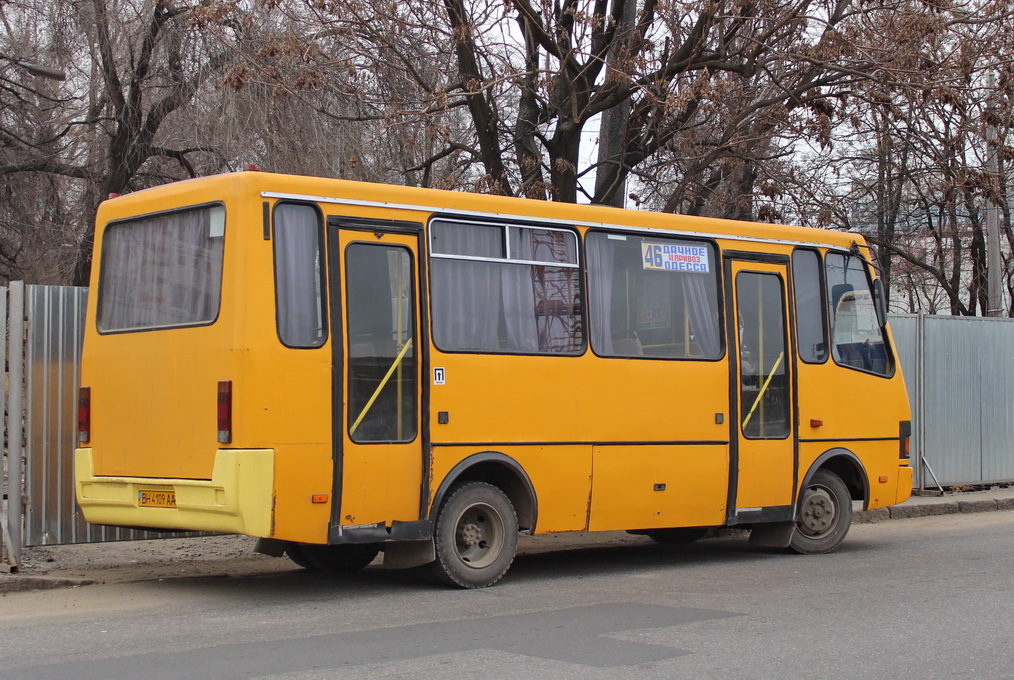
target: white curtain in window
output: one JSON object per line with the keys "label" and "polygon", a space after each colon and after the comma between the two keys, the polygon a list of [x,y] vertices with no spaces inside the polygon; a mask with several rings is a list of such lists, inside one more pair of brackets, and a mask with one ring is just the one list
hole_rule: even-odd
{"label": "white curtain in window", "polygon": [[[534,353],[540,351],[536,312],[536,304],[535,283],[533,279],[533,267],[529,265],[508,264],[500,266],[503,304],[507,341],[507,351]],[[519,229],[520,237],[516,244],[517,252],[510,253],[514,259],[530,260],[534,258],[533,250],[532,229]]]}
{"label": "white curtain in window", "polygon": [[[438,347],[447,350],[496,350],[501,300],[501,287],[499,267],[488,262],[432,258],[432,304],[434,319],[434,339]],[[458,229],[447,231],[441,252],[490,252],[498,248],[501,231],[489,229]]]}
{"label": "white curtain in window", "polygon": [[690,327],[705,358],[719,358],[721,347],[716,318],[706,287],[706,280],[703,274],[685,274],[681,276],[684,296],[689,315]]}
{"label": "white curtain in window", "polygon": [[598,353],[604,355],[612,355],[614,351],[611,332],[611,309],[614,266],[614,254],[612,245],[604,235],[590,234],[585,241],[588,272],[588,295],[591,324],[590,335],[593,349]]}
{"label": "white curtain in window", "polygon": [[319,244],[320,224],[317,211],[308,205],[282,204],[277,207],[274,213],[274,246],[277,317],[279,338],[287,345],[294,347],[317,347],[323,340],[324,336],[320,273],[320,249]]}
{"label": "white curtain in window", "polygon": [[104,331],[124,330],[208,323],[217,317],[220,300],[224,238],[212,217],[221,221],[223,208],[217,207],[160,215],[111,226],[106,232],[102,252],[98,328]]}

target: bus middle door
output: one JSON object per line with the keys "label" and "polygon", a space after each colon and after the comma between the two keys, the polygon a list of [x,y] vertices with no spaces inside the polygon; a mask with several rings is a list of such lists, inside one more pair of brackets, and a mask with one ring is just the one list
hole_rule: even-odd
{"label": "bus middle door", "polygon": [[794,519],[794,495],[796,473],[794,385],[793,381],[794,357],[789,342],[787,282],[789,258],[776,255],[739,253],[726,255],[727,305],[733,337],[729,338],[731,387],[731,458],[728,524],[788,521]]}
{"label": "bus middle door", "polygon": [[332,532],[352,534],[357,528],[373,534],[394,522],[419,521],[422,489],[422,459],[420,369],[421,356],[419,289],[419,261],[421,224],[333,218],[329,219],[330,275],[335,375],[334,381],[335,495],[332,516]]}

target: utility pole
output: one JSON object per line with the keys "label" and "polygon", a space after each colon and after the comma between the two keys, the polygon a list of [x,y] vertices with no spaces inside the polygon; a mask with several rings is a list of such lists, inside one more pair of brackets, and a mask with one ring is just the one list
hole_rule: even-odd
{"label": "utility pole", "polygon": [[[1000,209],[994,200],[990,198],[986,210],[987,250],[986,255],[987,277],[987,316],[998,317],[1003,315],[1004,310],[1001,286],[1001,261],[998,218]],[[987,153],[987,170],[991,178],[995,180],[997,189],[1001,187],[996,154],[996,139],[997,135],[992,116],[992,103],[988,110],[986,135]],[[995,75],[990,73],[989,82],[990,91],[995,88]]]}

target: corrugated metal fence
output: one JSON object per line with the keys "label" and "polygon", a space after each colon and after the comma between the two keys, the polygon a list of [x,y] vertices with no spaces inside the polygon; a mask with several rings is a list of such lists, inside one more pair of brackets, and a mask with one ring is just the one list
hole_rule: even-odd
{"label": "corrugated metal fence", "polygon": [[993,318],[897,315],[891,317],[891,324],[908,387],[913,410],[916,486],[923,489],[936,486],[936,481],[945,486],[1014,481],[1014,418],[1012,414],[1014,382],[1014,320]]}
{"label": "corrugated metal fence", "polygon": [[0,397],[6,417],[6,430],[3,486],[5,503],[0,516],[4,529],[3,565],[16,566],[23,545],[46,545],[146,538],[167,535],[86,524],[74,502],[73,465],[76,431],[76,407],[87,288],[28,286],[13,281],[9,290],[0,288],[0,306],[7,332],[0,335],[0,354],[7,357],[6,389]]}
{"label": "corrugated metal fence", "polygon": [[[74,502],[72,457],[75,443],[77,388],[87,289],[25,285],[16,282],[0,293],[0,317],[5,321],[7,333],[0,334],[0,356],[7,356],[6,390],[0,391],[0,407],[6,415],[6,445],[3,469],[4,504],[0,509],[0,523],[3,527],[4,564],[16,564],[22,546],[146,538],[167,535],[88,525],[81,517]],[[915,423],[914,460],[917,488],[931,487],[935,479],[945,486],[1014,480],[1014,420],[1011,416],[1011,388],[1014,383],[1014,320],[902,315],[891,317],[894,333],[909,389]]]}

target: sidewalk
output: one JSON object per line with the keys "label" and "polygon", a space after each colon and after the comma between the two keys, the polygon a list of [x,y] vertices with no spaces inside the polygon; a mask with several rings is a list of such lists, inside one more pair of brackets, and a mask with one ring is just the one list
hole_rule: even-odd
{"label": "sidewalk", "polygon": [[[25,548],[20,572],[16,574],[0,572],[0,599],[6,593],[88,585],[96,583],[120,583],[178,578],[244,576],[292,571],[298,568],[286,558],[274,558],[252,552],[256,539],[242,536],[207,536],[201,537],[37,547]],[[950,492],[942,496],[914,496],[900,505],[854,513],[854,523],[863,524],[936,515],[1001,511],[1014,511],[1014,486],[987,490]],[[528,553],[561,548],[615,546],[651,542],[647,538],[619,532],[556,534],[523,538],[520,553]]]}
{"label": "sidewalk", "polygon": [[873,523],[887,520],[950,514],[998,511],[1014,511],[1014,487],[997,487],[986,490],[946,492],[944,496],[928,495],[920,496],[914,495],[901,504],[885,508],[855,512],[853,523]]}

